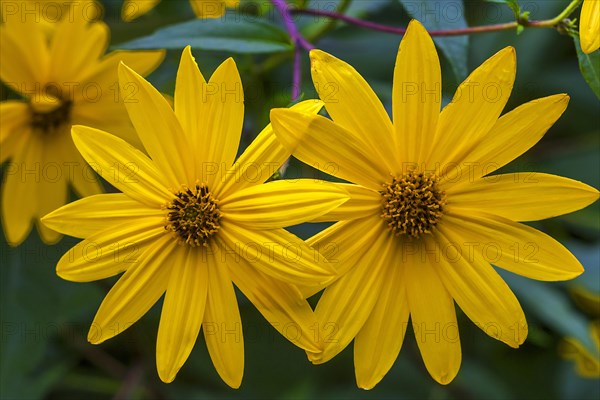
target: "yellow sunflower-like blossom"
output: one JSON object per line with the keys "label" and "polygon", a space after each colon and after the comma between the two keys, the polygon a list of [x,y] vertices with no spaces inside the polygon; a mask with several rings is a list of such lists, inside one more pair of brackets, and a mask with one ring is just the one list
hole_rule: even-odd
{"label": "yellow sunflower-like blossom", "polygon": [[[239,4],[239,0],[190,0],[190,4],[197,18],[221,18],[225,13],[226,8],[236,8]],[[121,16],[124,21],[129,22],[139,17],[154,8],[161,0],[125,0],[122,7]]]}
{"label": "yellow sunflower-like blossom", "polygon": [[[160,378],[166,382],[172,381],[190,353],[202,326],[212,361],[223,380],[232,387],[238,387],[242,379],[244,360],[241,324],[233,283],[243,292],[276,329],[301,348],[311,352],[320,350],[310,330],[317,323],[310,306],[293,283],[313,285],[328,281],[333,275],[332,267],[300,239],[282,228],[325,214],[348,200],[348,193],[332,184],[313,180],[275,181],[263,184],[290,155],[277,141],[271,127],[267,127],[235,162],[243,122],[244,106],[240,76],[232,59],[225,60],[206,83],[188,46],[182,56],[177,76],[173,110],[159,92],[129,68],[121,65],[119,71],[121,87],[132,84],[138,89],[135,101],[126,103],[130,117],[151,159],[122,140],[102,131],[80,126],[72,128],[75,144],[87,161],[97,166],[102,176],[124,193],[91,196],[63,207],[42,219],[48,226],[65,234],[86,239],[64,255],[57,265],[57,274],[73,282],[103,279],[126,271],[106,297],[97,313],[87,338],[93,343],[100,343],[116,335],[138,320],[166,291],[157,340],[157,365]],[[293,107],[300,112],[315,113],[323,107],[321,102],[310,100]],[[114,165],[122,166],[120,175],[115,173]]]}
{"label": "yellow sunflower-like blossom", "polygon": [[600,0],[584,0],[580,17],[580,37],[581,47],[584,53],[589,54],[600,48]]}
{"label": "yellow sunflower-like blossom", "polygon": [[49,244],[57,242],[62,236],[38,223],[39,218],[66,203],[69,183],[78,195],[83,196],[99,193],[102,189],[95,176],[74,147],[70,132],[72,124],[81,124],[104,129],[115,129],[131,142],[138,142],[123,103],[137,89],[132,86],[118,91],[117,64],[122,59],[143,75],[147,75],[157,67],[164,57],[164,51],[117,51],[104,55],[109,41],[109,28],[102,22],[89,22],[78,13],[73,13],[71,18],[64,18],[54,24],[50,33],[45,24],[36,23],[35,18],[10,18],[0,25],[0,81],[22,96],[23,100],[8,100],[0,103],[0,128],[1,162],[10,161],[5,168],[5,179],[2,186],[2,223],[7,240],[12,245],[18,245],[26,238],[35,222],[43,241]]}
{"label": "yellow sunflower-like blossom", "polygon": [[[599,191],[580,182],[542,173],[512,173],[486,177],[533,146],[565,110],[569,97],[562,94],[531,101],[500,117],[512,89],[516,67],[514,48],[505,48],[483,63],[460,85],[453,100],[441,111],[441,77],[439,60],[432,39],[419,22],[412,21],[401,43],[394,73],[392,123],[383,106],[369,85],[351,66],[322,51],[311,51],[312,73],[315,86],[333,120],[286,110],[273,110],[271,116],[276,135],[300,160],[353,184],[337,184],[349,192],[352,198],[339,208],[317,220],[341,221],[308,240],[309,245],[333,251],[324,255],[337,261],[339,277],[326,288],[315,309],[326,344],[322,354],[308,355],[314,364],[329,361],[354,339],[354,360],[358,387],[371,388],[381,380],[397,359],[410,315],[419,349],[427,369],[435,380],[445,385],[454,379],[462,360],[454,302],[487,334],[517,348],[527,337],[526,319],[516,297],[490,263],[515,273],[539,280],[565,280],[581,274],[583,268],[571,253],[549,236],[517,221],[533,221],[575,211],[597,200]],[[306,296],[321,288],[305,288]]]}

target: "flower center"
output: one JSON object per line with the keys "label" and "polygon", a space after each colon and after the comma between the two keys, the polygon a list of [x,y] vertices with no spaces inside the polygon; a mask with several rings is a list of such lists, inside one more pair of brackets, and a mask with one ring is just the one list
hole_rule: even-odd
{"label": "flower center", "polygon": [[445,194],[437,188],[438,177],[433,174],[410,171],[399,178],[393,177],[391,183],[383,184],[384,188],[381,192],[383,200],[381,217],[385,220],[389,228],[396,236],[407,235],[414,238],[419,238],[422,234],[429,233],[437,225],[443,213],[443,207],[446,203]]}
{"label": "flower center", "polygon": [[220,226],[219,222],[221,217],[217,204],[217,200],[213,197],[207,186],[195,184],[195,189],[185,188],[178,192],[174,200],[165,206],[168,211],[165,229],[176,233],[180,241],[193,247],[202,246],[207,247],[209,239],[219,230]]}
{"label": "flower center", "polygon": [[62,102],[57,108],[47,112],[38,111],[31,108],[31,125],[34,130],[46,134],[50,134],[57,131],[66,125],[70,123],[72,104],[71,100],[67,100]]}

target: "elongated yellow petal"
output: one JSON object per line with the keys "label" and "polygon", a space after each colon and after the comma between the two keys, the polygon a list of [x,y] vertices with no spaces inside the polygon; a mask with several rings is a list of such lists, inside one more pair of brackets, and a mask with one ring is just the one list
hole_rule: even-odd
{"label": "elongated yellow petal", "polygon": [[42,218],[43,223],[50,228],[61,233],[80,238],[87,238],[100,232],[113,225],[126,226],[131,226],[144,218],[148,217],[156,220],[165,216],[165,212],[157,208],[150,208],[138,202],[121,193],[113,193],[109,194],[100,194],[84,198],[68,204],[54,211]]}
{"label": "elongated yellow petal", "polygon": [[[224,196],[228,195],[232,189],[241,190],[247,187],[263,183],[274,174],[291,154],[291,151],[282,146],[273,132],[272,124],[268,124],[263,130],[244,151],[236,161],[230,170],[226,172],[225,176],[220,176],[220,182],[222,182],[222,186],[217,187],[218,194]],[[319,100],[306,100],[292,106],[291,109],[300,112],[313,114],[317,114],[322,108],[324,103]]]}
{"label": "elongated yellow petal", "polygon": [[30,232],[38,207],[38,202],[42,200],[38,195],[38,186],[42,176],[42,167],[40,163],[43,149],[42,143],[38,140],[30,140],[25,147],[23,152],[8,165],[6,180],[2,189],[2,224],[7,241],[12,246],[16,246],[23,242]]}
{"label": "elongated yellow petal", "polygon": [[539,141],[550,127],[555,123],[565,110],[569,102],[569,95],[559,94],[534,100],[520,106],[501,117],[494,125],[487,135],[461,160],[455,160],[454,166],[450,165],[443,178],[447,186],[457,185],[467,181],[473,182],[477,178],[491,173],[504,166],[524,153]]}
{"label": "elongated yellow petal", "polygon": [[381,195],[377,192],[358,185],[350,184],[337,183],[332,184],[350,194],[350,199],[341,205],[321,216],[311,220],[311,222],[337,221],[361,218],[376,214],[381,212]]}
{"label": "elongated yellow petal", "polygon": [[70,167],[69,171],[72,188],[79,197],[86,197],[102,193],[104,190],[101,183],[101,179],[87,163],[76,148],[72,140],[66,153],[69,160],[74,160]]}
{"label": "elongated yellow petal", "polygon": [[103,22],[95,22],[91,23],[85,18],[63,18],[58,24],[52,36],[52,43],[50,49],[50,56],[52,60],[50,67],[50,76],[60,82],[80,82],[81,78],[87,74],[92,63],[97,62],[105,52],[109,42],[110,31],[107,25]]}
{"label": "elongated yellow petal", "polygon": [[345,180],[376,190],[380,190],[383,183],[388,180],[390,170],[386,170],[353,136],[348,130],[328,119],[318,115],[312,115],[285,109],[276,109],[271,111],[271,120],[277,137],[285,147],[292,151],[293,155],[305,163],[317,169]]}
{"label": "elongated yellow petal", "polygon": [[168,383],[173,381],[177,373],[186,361],[196,342],[204,315],[208,284],[208,262],[205,249],[194,248],[187,246],[174,253],[177,257],[169,261],[172,266],[164,300],[158,333],[157,342],[156,360],[158,373],[162,381]]}
{"label": "elongated yellow petal", "polygon": [[237,300],[227,264],[223,258],[217,256],[221,253],[214,249],[208,260],[208,292],[206,306],[202,326],[206,343],[212,362],[223,381],[233,388],[239,388],[243,376],[244,366],[244,344],[241,320]]}
{"label": "elongated yellow petal", "polygon": [[105,297],[97,312],[88,334],[88,341],[94,344],[98,344],[123,332],[136,322],[154,305],[166,290],[171,268],[165,268],[165,261],[173,257],[174,252],[183,251],[169,236],[165,236],[153,243],[127,271],[117,282]]}
{"label": "elongated yellow petal", "polygon": [[312,50],[310,54],[312,79],[321,100],[325,102],[327,111],[334,121],[349,132],[352,141],[356,143],[370,154],[390,172],[395,164],[396,155],[393,150],[393,127],[389,117],[380,100],[365,80],[353,67],[329,54],[319,50]]}
{"label": "elongated yellow petal", "polygon": [[451,103],[444,108],[440,115],[435,136],[435,141],[431,142],[429,152],[425,158],[432,163],[440,163],[442,168],[447,167],[447,163],[454,162],[461,160],[477,146],[495,124],[503,109],[510,95],[514,82],[516,70],[516,57],[514,48],[507,47],[488,59],[475,70],[470,75],[458,88]]}
{"label": "elongated yellow petal", "polygon": [[35,22],[35,18],[17,19],[12,18],[5,21],[0,27],[0,57],[3,61],[0,65],[0,80],[17,92],[27,96],[31,96],[27,92],[37,85],[38,87],[48,79],[50,59],[44,31]]}
{"label": "elongated yellow petal", "polygon": [[293,284],[312,286],[327,282],[334,274],[332,266],[326,263],[322,256],[299,238],[283,229],[259,230],[252,230],[223,221],[221,228],[218,234],[225,244],[223,248],[227,248],[226,258],[235,262],[242,256],[260,271],[274,278]]}
{"label": "elongated yellow petal", "polygon": [[[369,317],[355,338],[354,347],[354,359],[356,379],[358,387],[365,389],[371,389],[385,376],[394,363],[400,351],[404,338],[409,316],[409,310],[404,279],[404,265],[393,262],[385,267],[385,278],[381,287],[379,297]],[[398,246],[394,248],[396,256],[401,260],[401,250]]]}
{"label": "elongated yellow petal", "polygon": [[[26,130],[26,125],[29,121],[30,115],[27,103],[20,101],[11,100],[7,101],[0,102],[0,145],[4,146],[7,139],[16,132],[20,132]],[[3,147],[1,152],[5,152],[5,148]]]}
{"label": "elongated yellow petal", "polygon": [[121,11],[121,18],[126,22],[130,22],[151,10],[161,1],[159,0],[124,0]]}
{"label": "elongated yellow petal", "polygon": [[473,183],[468,183],[446,190],[452,202],[449,206],[457,212],[468,213],[470,208],[501,216],[516,221],[533,221],[549,218],[579,210],[598,200],[600,195],[597,190],[581,182],[553,175],[538,173],[515,173],[509,174],[497,175],[477,180]]}
{"label": "elongated yellow petal", "polygon": [[165,187],[166,179],[151,160],[140,151],[119,138],[99,130],[82,126],[75,126],[72,130],[73,141],[82,155],[94,169],[98,173],[111,184],[131,197],[152,207],[157,207],[171,200],[173,196]]}
{"label": "elongated yellow petal", "polygon": [[203,120],[209,117],[208,103],[206,97],[207,84],[191,52],[191,47],[187,46],[182,53],[177,74],[174,99],[174,111],[192,148],[196,154],[197,159],[203,161],[208,161],[209,150],[206,146],[206,136],[210,133],[202,131]]}
{"label": "elongated yellow petal", "polygon": [[249,228],[260,229],[274,229],[299,224],[313,219],[335,209],[349,199],[349,195],[341,188],[328,182],[304,179],[274,181],[261,185],[253,186],[234,193],[221,201],[219,207],[225,219]]}
{"label": "elongated yellow petal", "polygon": [[345,275],[354,265],[356,259],[360,259],[361,255],[370,253],[377,239],[384,229],[382,222],[379,217],[370,216],[364,218],[342,221],[339,222],[309,238],[306,242],[309,246],[319,252],[325,258],[324,262],[331,264],[332,268],[336,271],[336,275],[324,284],[313,286],[306,286],[298,285],[305,298],[312,296],[339,278]]}
{"label": "elongated yellow petal", "polygon": [[189,144],[177,119],[171,107],[163,95],[159,92],[148,82],[133,70],[121,63],[118,70],[121,91],[130,93],[132,87],[135,92],[130,101],[124,101],[131,120],[145,148],[166,179],[173,189],[179,189],[181,184],[193,184],[196,178],[194,169],[193,154],[190,150]]}
{"label": "elongated yellow petal", "polygon": [[57,264],[57,274],[64,279],[77,282],[87,282],[106,278],[122,272],[138,263],[147,248],[162,237],[166,237],[174,241],[170,234],[165,233],[164,226],[164,219],[155,218],[146,218],[132,225],[114,225],[94,235],[79,243],[64,254]]}
{"label": "elongated yellow petal", "polygon": [[195,14],[199,18],[217,18],[222,17],[225,13],[225,9],[226,3],[222,0],[190,0],[190,3]]}
{"label": "elongated yellow petal", "polygon": [[407,251],[403,253],[402,262],[404,267],[407,295],[415,337],[426,368],[432,377],[441,384],[448,384],[454,379],[460,367],[462,356],[454,303],[450,295],[439,277],[435,267],[427,258],[427,254],[422,250],[423,242],[405,242]]}
{"label": "elongated yellow petal", "polygon": [[234,60],[230,57],[218,67],[209,80],[202,100],[205,104],[202,110],[205,114],[200,116],[199,142],[207,151],[207,159],[197,159],[197,169],[203,172],[204,162],[216,163],[219,168],[226,171],[233,165],[239,145],[242,129],[244,113],[244,97],[241,79]]}
{"label": "elongated yellow petal", "polygon": [[[288,340],[300,348],[315,353],[321,351],[315,339],[314,330],[317,325],[316,317],[306,300],[295,286],[275,279],[261,272],[245,259],[241,258],[235,263],[230,259],[227,263],[228,270],[234,283],[254,305],[270,324]],[[222,252],[216,245],[212,247],[216,253],[216,257],[223,257]]]}
{"label": "elongated yellow petal", "polygon": [[388,278],[387,269],[393,262],[393,246],[396,244],[393,237],[386,232],[382,232],[375,240],[369,252],[365,253],[345,275],[327,288],[320,299],[315,311],[319,324],[319,329],[322,335],[319,339],[324,341],[324,349],[322,354],[314,354],[308,353],[309,360],[315,364],[320,364],[328,361],[338,354],[348,345],[361,329],[371,313],[376,302],[379,297],[383,283]]}
{"label": "elongated yellow petal", "polygon": [[443,217],[451,225],[453,231],[463,239],[463,245],[474,251],[480,252],[487,261],[497,266],[512,272],[529,278],[546,281],[559,281],[575,278],[583,272],[583,267],[575,257],[561,244],[549,236],[529,226],[511,221],[502,217],[480,212],[467,214],[454,215],[448,214]]}
{"label": "elongated yellow petal", "polygon": [[433,41],[423,26],[418,21],[412,20],[409,25],[400,45],[394,71],[393,100],[393,118],[395,133],[396,148],[400,155],[398,162],[424,162],[423,154],[429,151],[429,147],[434,138],[441,105],[441,73],[439,59]]}
{"label": "elongated yellow petal", "polygon": [[580,22],[580,39],[583,52],[587,54],[591,53],[600,48],[600,2],[596,0],[585,0],[581,9]]}
{"label": "elongated yellow petal", "polygon": [[481,329],[490,336],[516,348],[523,343],[527,336],[528,330],[526,319],[522,309],[517,299],[509,287],[500,276],[478,252],[469,253],[467,247],[462,244],[460,237],[453,232],[451,225],[442,225],[435,233],[435,245],[429,245],[430,249],[435,251],[435,258],[434,267],[447,290],[467,316]]}

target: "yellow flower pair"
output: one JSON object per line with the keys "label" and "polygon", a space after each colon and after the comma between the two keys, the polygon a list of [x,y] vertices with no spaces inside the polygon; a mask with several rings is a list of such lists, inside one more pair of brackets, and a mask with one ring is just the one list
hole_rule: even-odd
{"label": "yellow flower pair", "polygon": [[[312,363],[324,363],[336,355],[354,339],[357,384],[370,389],[382,379],[398,356],[409,317],[426,367],[436,381],[449,384],[459,370],[461,354],[454,302],[486,333],[516,348],[527,336],[527,323],[517,299],[489,263],[519,274],[541,280],[571,279],[584,269],[563,246],[546,235],[516,221],[533,221],[574,211],[598,200],[598,191],[582,183],[546,174],[507,174],[487,176],[533,146],[562,114],[569,98],[563,94],[532,101],[500,117],[515,78],[515,54],[511,47],[499,52],[475,70],[459,88],[452,102],[441,110],[441,72],[432,39],[418,22],[412,22],[401,44],[394,73],[393,124],[372,89],[352,67],[324,52],[311,51],[313,81],[318,90],[334,86],[337,94],[320,93],[332,121],[317,114],[324,103],[309,100],[288,109],[272,110],[271,122],[236,161],[244,114],[242,84],[234,62],[228,58],[206,82],[187,47],[183,52],[177,76],[173,108],[157,90],[132,69],[128,59],[118,67],[120,89],[135,88],[135,95],[123,104],[148,155],[123,140],[95,128],[74,126],[72,136],[76,148],[101,176],[123,193],[91,195],[46,215],[42,222],[57,232],[85,239],[63,256],[56,269],[61,278],[76,281],[93,281],[123,273],[98,310],[87,339],[97,344],[129,328],[165,294],[157,341],[157,370],[162,381],[171,382],[191,352],[201,328],[212,360],[223,381],[235,388],[241,384],[244,361],[243,332],[233,285],[237,286],[278,331],[293,324],[300,334],[287,338],[306,351]],[[263,183],[291,154],[305,162],[334,175],[350,183],[338,184],[304,179]],[[305,243],[282,228],[307,221],[340,221]],[[71,145],[62,129],[30,129],[27,137],[42,138],[56,134]],[[314,337],[314,326],[334,325],[334,337]],[[314,313],[304,298],[327,287]],[[333,244],[339,251],[326,260],[317,250]],[[13,222],[3,209],[4,228],[9,232]]]}

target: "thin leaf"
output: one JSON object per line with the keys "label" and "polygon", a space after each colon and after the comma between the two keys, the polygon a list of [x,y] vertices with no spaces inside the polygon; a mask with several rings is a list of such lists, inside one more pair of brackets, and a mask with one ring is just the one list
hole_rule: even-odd
{"label": "thin leaf", "polygon": [[575,37],[574,42],[578,57],[580,70],[585,80],[595,94],[600,100],[600,51],[596,51],[590,54],[585,54],[582,50],[580,45],[579,38]]}

